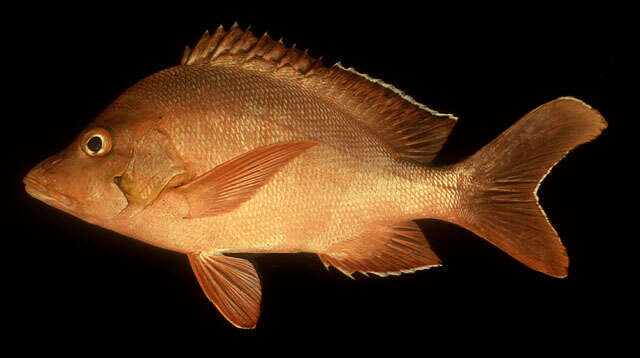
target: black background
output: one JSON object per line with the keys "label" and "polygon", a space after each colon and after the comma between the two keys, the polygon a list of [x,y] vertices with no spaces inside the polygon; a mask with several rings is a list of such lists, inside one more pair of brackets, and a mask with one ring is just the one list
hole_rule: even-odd
{"label": "black background", "polygon": [[[630,24],[624,18],[625,9],[582,9],[534,6],[468,8],[460,4],[447,9],[431,6],[419,8],[397,3],[355,6],[324,4],[213,6],[205,9],[185,3],[145,8],[109,4],[74,7],[25,8],[4,15],[17,17],[19,24],[7,31],[5,81],[13,96],[4,106],[16,112],[5,121],[14,127],[5,136],[5,196],[8,200],[5,230],[6,293],[14,337],[47,343],[47,347],[66,347],[89,341],[96,347],[117,346],[128,340],[149,348],[176,341],[203,348],[227,344],[229,337],[259,339],[279,346],[284,354],[294,345],[303,344],[302,355],[321,349],[342,351],[336,342],[344,340],[364,351],[388,345],[400,351],[415,346],[421,356],[470,354],[481,355],[540,353],[547,357],[566,353],[584,356],[605,355],[611,350],[608,326],[614,302],[607,268],[616,233],[609,231],[609,217],[617,215],[614,202],[617,136],[625,130],[627,118],[621,107]],[[155,248],[78,220],[27,196],[20,179],[38,161],[60,150],[122,91],[147,75],[179,62],[185,45],[194,45],[203,31],[237,22],[259,34],[264,32],[323,57],[327,65],[337,61],[392,84],[439,112],[453,113],[460,118],[438,162],[453,163],[473,153],[534,107],[560,96],[576,96],[602,112],[610,126],[598,140],[580,147],[556,166],[539,190],[542,205],[566,245],[571,261],[568,279],[552,279],[525,267],[473,234],[450,224],[429,220],[419,222],[445,266],[400,277],[350,279],[334,270],[326,271],[315,255],[251,255],[263,280],[262,315],[256,330],[244,331],[231,327],[204,297],[183,255]]]}

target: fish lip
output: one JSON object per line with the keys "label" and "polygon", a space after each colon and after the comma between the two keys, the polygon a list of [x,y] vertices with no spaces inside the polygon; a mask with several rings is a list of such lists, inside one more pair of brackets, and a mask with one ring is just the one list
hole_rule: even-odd
{"label": "fish lip", "polygon": [[34,178],[28,175],[23,178],[23,182],[25,185],[25,191],[33,197],[46,203],[57,204],[67,209],[73,209],[75,205],[73,199],[68,196],[51,189]]}

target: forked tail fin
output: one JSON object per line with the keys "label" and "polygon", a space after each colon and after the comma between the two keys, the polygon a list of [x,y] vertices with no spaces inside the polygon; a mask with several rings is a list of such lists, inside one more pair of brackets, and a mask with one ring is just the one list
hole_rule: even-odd
{"label": "forked tail fin", "polygon": [[568,259],[565,248],[538,203],[537,191],[538,187],[550,169],[574,147],[594,139],[606,128],[607,124],[600,114],[582,101],[569,97],[562,97],[547,103],[530,112],[481,150],[461,164],[465,171],[471,175],[474,189],[469,191],[464,212],[459,219],[459,224],[487,240],[530,268],[555,277],[567,277]]}

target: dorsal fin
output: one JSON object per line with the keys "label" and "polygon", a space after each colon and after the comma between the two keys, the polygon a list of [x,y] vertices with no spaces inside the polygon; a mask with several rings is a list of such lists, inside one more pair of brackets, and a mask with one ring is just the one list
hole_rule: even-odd
{"label": "dorsal fin", "polygon": [[453,115],[439,113],[424,106],[391,85],[357,72],[351,68],[344,68],[338,63],[330,67],[325,67],[320,60],[312,57],[305,51],[285,46],[282,41],[274,41],[266,33],[258,39],[249,29],[243,30],[235,23],[227,32],[221,25],[211,36],[207,30],[192,51],[187,45],[181,64],[190,65],[208,63],[214,65],[234,65],[270,73],[276,77],[297,78],[300,84],[314,90],[315,93],[326,98],[380,135],[385,142],[398,153],[398,157],[428,163],[435,157],[444,144],[457,120]]}

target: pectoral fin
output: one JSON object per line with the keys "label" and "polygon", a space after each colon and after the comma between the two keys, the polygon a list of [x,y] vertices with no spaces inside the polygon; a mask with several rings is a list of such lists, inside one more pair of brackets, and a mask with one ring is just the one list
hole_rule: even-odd
{"label": "pectoral fin", "polygon": [[318,255],[327,268],[330,264],[353,279],[352,274],[357,271],[365,274],[372,273],[380,276],[393,275],[439,266],[441,261],[431,249],[419,227],[413,221],[391,225],[381,225],[374,227],[369,231],[356,238],[337,243]]}
{"label": "pectoral fin", "polygon": [[227,320],[238,328],[249,329],[255,328],[260,314],[261,288],[260,280],[252,264],[246,260],[219,254],[199,253],[188,254],[191,266],[199,283],[208,299],[213,303]]}
{"label": "pectoral fin", "polygon": [[246,201],[280,169],[290,161],[309,148],[317,144],[316,142],[305,141],[301,142],[289,142],[276,144],[256,149],[233,159],[218,166],[177,189],[187,200],[190,210],[188,218],[196,218],[216,215],[230,211],[236,208]]}

